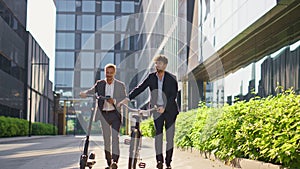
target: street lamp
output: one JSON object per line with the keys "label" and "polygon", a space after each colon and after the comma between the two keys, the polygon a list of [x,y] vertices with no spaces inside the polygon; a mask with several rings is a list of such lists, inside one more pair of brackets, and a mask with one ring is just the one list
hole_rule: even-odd
{"label": "street lamp", "polygon": [[30,80],[30,90],[31,88],[30,93],[30,105],[29,120],[29,124],[28,133],[28,137],[31,137],[31,132],[32,120],[31,122],[32,114],[32,90],[33,92],[32,83],[32,78],[33,80],[32,75],[33,69],[32,71],[33,65],[49,65],[49,63],[31,63],[31,70],[30,75],[31,73]]}

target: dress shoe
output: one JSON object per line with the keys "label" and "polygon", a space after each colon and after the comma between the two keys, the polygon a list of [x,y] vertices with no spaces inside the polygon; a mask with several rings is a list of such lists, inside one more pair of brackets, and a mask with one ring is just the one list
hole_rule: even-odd
{"label": "dress shoe", "polygon": [[158,160],[156,168],[159,169],[163,169],[163,164],[160,160],[159,162]]}
{"label": "dress shoe", "polygon": [[116,162],[113,162],[110,167],[112,169],[117,169],[118,167],[118,166]]}

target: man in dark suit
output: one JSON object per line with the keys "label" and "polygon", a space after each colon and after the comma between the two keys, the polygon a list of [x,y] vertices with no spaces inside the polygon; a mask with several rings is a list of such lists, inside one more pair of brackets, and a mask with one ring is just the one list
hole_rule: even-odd
{"label": "man in dark suit", "polygon": [[[80,93],[81,98],[85,98],[88,94],[92,94],[96,93],[99,96],[110,96],[108,100],[98,99],[98,110],[95,117],[95,120],[100,120],[102,128],[105,150],[105,157],[107,161],[108,166],[114,169],[119,167],[117,165],[119,157],[120,152],[119,145],[119,134],[121,122],[121,116],[119,107],[114,106],[119,105],[120,101],[124,100],[126,97],[126,91],[124,83],[114,78],[116,73],[116,66],[113,64],[107,64],[105,67],[105,73],[106,79],[98,80],[93,87],[87,90]],[[106,169],[110,169],[107,166]],[[112,147],[111,145],[112,142]]]}
{"label": "man in dark suit", "polygon": [[168,62],[167,56],[160,55],[154,58],[156,72],[150,73],[146,79],[140,84],[130,92],[129,97],[130,100],[134,98],[142,92],[147,88],[149,88],[151,92],[151,96],[150,103],[151,106],[157,105],[158,111],[153,113],[155,128],[156,132],[155,141],[155,147],[157,164],[157,168],[162,169],[164,161],[163,156],[162,148],[163,140],[163,127],[165,123],[166,135],[166,142],[167,140],[166,149],[166,158],[165,158],[167,169],[171,169],[171,163],[172,159],[174,142],[175,122],[176,118],[178,114],[178,108],[176,100],[178,89],[178,84],[175,76],[165,70],[167,66]]}

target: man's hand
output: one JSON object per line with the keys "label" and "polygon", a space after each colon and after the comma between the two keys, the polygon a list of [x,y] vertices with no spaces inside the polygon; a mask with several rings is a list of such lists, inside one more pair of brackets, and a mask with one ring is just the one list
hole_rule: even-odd
{"label": "man's hand", "polygon": [[84,92],[80,92],[80,94],[79,94],[81,98],[86,98],[87,96],[88,95]]}
{"label": "man's hand", "polygon": [[130,100],[128,99],[130,98],[126,98],[124,99],[117,104],[117,107],[121,107],[123,105],[121,104],[126,104],[127,105]]}
{"label": "man's hand", "polygon": [[157,112],[162,114],[163,112],[164,114],[165,108],[161,106],[157,108]]}
{"label": "man's hand", "polygon": [[107,99],[107,102],[111,104],[115,104],[116,100],[112,98],[108,98],[110,99]]}

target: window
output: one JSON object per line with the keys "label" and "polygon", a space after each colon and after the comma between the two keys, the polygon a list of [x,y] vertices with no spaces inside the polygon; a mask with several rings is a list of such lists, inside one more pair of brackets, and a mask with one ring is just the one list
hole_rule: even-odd
{"label": "window", "polygon": [[75,11],[75,1],[63,0],[59,0],[61,1],[56,1],[57,12],[58,11],[66,11],[71,12]]}
{"label": "window", "polygon": [[113,12],[114,14],[115,10],[115,2],[113,1],[102,1],[102,12]]}
{"label": "window", "polygon": [[81,48],[84,49],[94,49],[94,40],[95,42],[94,38],[94,34],[90,33],[82,33],[81,36]]}
{"label": "window", "polygon": [[80,86],[83,88],[91,88],[89,87],[93,86],[94,82],[94,72],[92,71],[81,71],[80,74]]}
{"label": "window", "polygon": [[89,30],[94,31],[95,29],[95,16],[93,15],[82,15],[82,30]]}
{"label": "window", "polygon": [[95,3],[96,5],[95,1],[82,1],[82,12],[95,12]]}
{"label": "window", "polygon": [[121,12],[124,13],[134,13],[135,12],[134,8],[135,6],[134,5],[134,1],[122,1],[121,8]]}
{"label": "window", "polygon": [[114,15],[103,15],[102,17],[101,24],[102,22],[101,28],[102,26],[102,30],[110,31],[114,31],[115,27],[114,22]]}
{"label": "window", "polygon": [[81,68],[95,69],[94,68],[94,53],[92,52],[81,52],[79,56],[80,56],[80,62]]}
{"label": "window", "polygon": [[56,52],[55,64],[56,68],[74,68],[74,53],[72,52]]}
{"label": "window", "polygon": [[114,34],[102,34],[101,37],[101,49],[104,50],[113,50],[114,48],[115,43],[114,40]]}
{"label": "window", "polygon": [[103,52],[101,53],[97,53],[96,56],[96,66],[101,69],[104,69],[105,65],[109,63],[113,63],[114,65],[114,53],[112,52],[106,52],[108,53]]}
{"label": "window", "polygon": [[66,14],[57,14],[57,20],[56,29],[59,30],[75,30],[75,17],[74,15]]}
{"label": "window", "polygon": [[73,83],[74,77],[73,79],[74,73],[73,71],[56,71],[55,74],[55,80],[56,84],[62,84],[66,85],[63,87],[73,87]]}
{"label": "window", "polygon": [[59,49],[74,49],[75,45],[74,40],[75,40],[75,36],[74,33],[57,33],[56,36],[56,48]]}
{"label": "window", "polygon": [[121,19],[121,31],[126,31],[127,26],[129,21],[129,16],[122,16]]}

